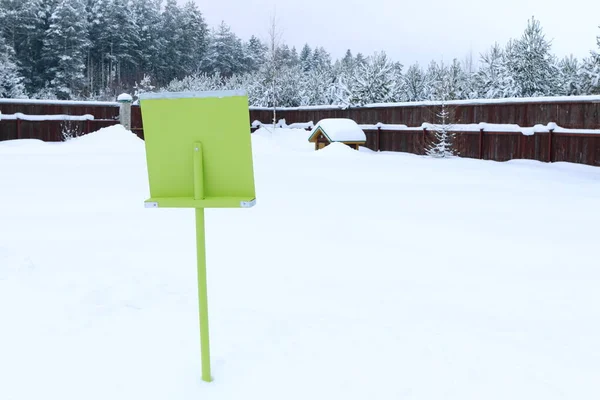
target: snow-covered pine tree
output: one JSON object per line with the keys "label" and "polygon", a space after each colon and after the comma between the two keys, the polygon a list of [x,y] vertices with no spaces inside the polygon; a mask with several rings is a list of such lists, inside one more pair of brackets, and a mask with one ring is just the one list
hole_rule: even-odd
{"label": "snow-covered pine tree", "polygon": [[351,105],[352,94],[355,82],[356,82],[356,64],[350,49],[348,49],[345,55],[342,59],[335,62],[331,70],[331,81],[327,90],[328,90],[327,96],[329,104],[335,104],[343,107],[347,107]]}
{"label": "snow-covered pine tree", "polygon": [[556,92],[557,84],[556,79],[558,73],[553,56],[550,51],[552,45],[546,39],[539,21],[532,17],[520,39],[516,40],[505,50],[506,62],[505,66],[514,86],[510,91],[514,93],[519,97],[530,97],[552,95]]}
{"label": "snow-covered pine tree", "polygon": [[363,54],[359,52],[356,56],[355,59],[355,64],[357,67],[361,65],[364,65],[367,61],[367,60]]}
{"label": "snow-covered pine tree", "polygon": [[331,70],[327,69],[316,68],[304,73],[301,73],[299,77],[301,81],[300,105],[321,105],[330,104],[332,100],[330,97],[331,90],[330,89],[333,84],[333,73]]}
{"label": "snow-covered pine tree", "polygon": [[85,55],[89,45],[87,20],[81,17],[85,15],[85,5],[83,0],[61,0],[58,4],[50,19],[50,27],[46,33],[43,50],[43,58],[46,63],[51,78],[50,87],[59,99],[69,99],[78,98],[85,86]]}
{"label": "snow-covered pine tree", "polygon": [[23,78],[19,73],[15,60],[14,50],[6,42],[3,36],[0,33],[0,98],[17,98],[24,97],[25,88],[23,84]]}
{"label": "snow-covered pine tree", "polygon": [[23,82],[29,92],[34,92],[43,82],[43,76],[44,66],[41,60],[41,52],[45,31],[49,25],[44,25],[44,20],[48,22],[49,14],[46,18],[45,7],[51,5],[53,11],[57,0],[31,0],[27,1],[17,0],[0,0],[0,35],[4,36],[6,43],[12,50],[12,57],[18,68],[19,74],[24,78]]}
{"label": "snow-covered pine tree", "polygon": [[582,78],[581,67],[577,59],[571,55],[572,56],[566,57],[559,61],[558,67],[559,71],[558,86],[556,94],[561,96],[582,95]]}
{"label": "snow-covered pine tree", "polygon": [[424,93],[426,99],[435,101],[440,100],[448,93],[443,91],[445,87],[446,91],[448,88],[447,76],[448,76],[447,66],[445,66],[443,62],[439,64],[433,59],[428,66],[425,76]]}
{"label": "snow-covered pine tree", "polygon": [[352,53],[350,49],[348,49],[343,57],[340,62],[341,62],[341,68],[344,70],[352,70],[355,68],[356,62]]}
{"label": "snow-covered pine tree", "polygon": [[495,43],[489,50],[481,55],[480,66],[476,72],[474,78],[474,90],[478,98],[498,98],[503,97],[504,91],[502,87],[503,77],[506,73],[503,62],[503,57],[502,50],[499,44]]}
{"label": "snow-covered pine tree", "polygon": [[293,56],[291,50],[287,44],[283,44],[277,48],[276,51],[276,56],[280,63],[284,66],[293,66],[294,64]]}
{"label": "snow-covered pine tree", "polygon": [[448,158],[457,155],[454,145],[455,135],[452,131],[453,130],[455,110],[454,107],[449,106],[447,102],[453,87],[448,75],[444,75],[438,83],[437,94],[441,102],[439,106],[433,107],[434,120],[434,124],[424,124],[429,130],[433,130],[434,134],[434,138],[426,148],[426,154],[431,157],[438,158]]}
{"label": "snow-covered pine tree", "polygon": [[469,98],[470,90],[470,78],[465,71],[462,63],[455,58],[447,70],[447,77],[449,85],[449,90],[447,100],[457,100]]}
{"label": "snow-covered pine tree", "polygon": [[333,72],[332,83],[329,89],[328,97],[330,100],[330,104],[335,104],[346,108],[352,105],[352,96],[354,85],[356,81],[355,76],[355,68],[343,68],[340,63],[339,68],[334,68]]}
{"label": "snow-covered pine tree", "polygon": [[312,55],[312,68],[318,68],[326,70],[331,68],[331,57],[329,53],[322,47],[316,47]]}
{"label": "snow-covered pine tree", "polygon": [[296,66],[300,64],[300,61],[298,52],[295,46],[293,46],[290,52],[290,58],[289,65],[292,66]]}
{"label": "snow-covered pine tree", "polygon": [[205,62],[206,68],[208,71],[220,73],[224,77],[228,77],[236,73],[244,71],[244,54],[241,40],[232,32],[230,27],[223,20],[217,29],[213,30],[211,37]]}
{"label": "snow-covered pine tree", "polygon": [[137,43],[137,47],[139,50],[139,59],[135,61],[138,66],[138,74],[148,75],[154,78],[154,83],[166,84],[159,79],[161,70],[166,67],[166,61],[159,58],[163,54],[167,39],[161,35],[161,13],[160,6],[162,0],[132,0],[131,6],[135,24],[138,28]]}
{"label": "snow-covered pine tree", "polygon": [[398,62],[392,63],[392,69],[391,74],[393,85],[392,83],[390,94],[388,101],[391,102],[402,102],[407,101],[407,98],[405,82],[403,74],[403,65]]}
{"label": "snow-covered pine tree", "polygon": [[306,72],[313,68],[313,63],[312,61],[313,57],[313,53],[311,47],[307,44],[305,44],[302,49],[299,56],[299,61],[303,71]]}
{"label": "snow-covered pine tree", "polygon": [[[147,50],[141,47],[145,44],[140,35],[141,31],[137,25],[137,19],[128,0],[91,0],[91,4],[87,6],[89,23],[89,36],[91,44],[86,58],[88,84],[92,93],[105,93],[110,98],[114,98],[116,94],[133,86],[134,82],[144,76],[139,64],[145,62],[142,53]],[[140,4],[136,4],[136,11],[147,11]],[[144,16],[150,16],[146,12]]]}
{"label": "snow-covered pine tree", "polygon": [[244,49],[245,71],[252,72],[256,72],[265,59],[267,50],[267,46],[259,40],[256,36],[252,35],[248,42],[244,44]]}
{"label": "snow-covered pine tree", "polygon": [[188,49],[183,49],[180,43],[184,36],[183,30],[181,23],[183,13],[176,0],[167,0],[161,15],[161,20],[160,35],[164,42],[161,47],[161,51],[157,61],[159,64],[159,71],[156,77],[158,82],[170,82],[175,79],[181,79],[188,74],[182,66],[183,65],[184,53]]}
{"label": "snow-covered pine tree", "polygon": [[277,87],[278,92],[276,98],[278,102],[276,107],[297,107],[301,105],[302,75],[301,67],[299,66],[284,66],[281,70]]}
{"label": "snow-covered pine tree", "polygon": [[352,105],[356,105],[360,106],[370,103],[379,103],[389,101],[394,91],[394,87],[396,83],[394,79],[394,66],[389,60],[385,52],[375,53],[368,58],[367,62],[358,66],[355,85],[353,89],[351,100]]}
{"label": "snow-covered pine tree", "polygon": [[[182,68],[185,74],[200,72],[202,62],[208,50],[208,28],[201,12],[195,2],[189,0],[183,7],[181,19],[182,37],[178,44],[181,48],[182,60]],[[241,62],[241,55],[238,56]],[[241,42],[237,45],[241,46]]]}
{"label": "snow-covered pine tree", "polygon": [[415,63],[409,67],[404,77],[405,96],[407,101],[420,101],[425,99],[425,74],[419,64]]}
{"label": "snow-covered pine tree", "polygon": [[590,56],[583,60],[582,73],[582,89],[584,93],[589,94],[600,94],[600,36],[597,36],[597,41],[598,51],[592,50]]}

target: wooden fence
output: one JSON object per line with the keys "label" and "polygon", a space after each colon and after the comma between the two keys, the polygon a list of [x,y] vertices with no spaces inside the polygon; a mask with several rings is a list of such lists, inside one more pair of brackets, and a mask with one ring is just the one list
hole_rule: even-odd
{"label": "wooden fence", "polygon": [[[553,162],[562,161],[600,166],[600,135],[588,133],[584,130],[600,129],[600,95],[543,99],[522,99],[507,101],[500,100],[476,102],[452,102],[453,121],[462,124],[475,124],[482,122],[493,124],[514,124],[527,127],[553,122],[564,128],[575,129],[569,132],[542,132],[529,135],[511,131],[456,131],[455,146],[460,156],[474,158],[502,161],[519,158]],[[315,123],[324,118],[351,118],[361,125],[388,124],[400,124],[419,127],[424,122],[434,122],[435,103],[406,103],[394,105],[382,105],[360,108],[312,107],[277,110],[277,119],[284,119],[287,124],[310,122]],[[21,101],[0,99],[0,113],[7,114],[53,115],[57,114],[74,115],[92,114],[95,119],[83,121],[70,121],[82,133],[87,133],[118,122],[119,104],[115,102]],[[364,129],[367,136],[366,146],[372,150],[409,152],[416,154],[424,154],[427,143],[432,139],[433,133],[419,128],[398,130],[370,128]],[[62,130],[65,125],[64,121],[40,121],[4,120],[0,118],[0,141],[21,138],[34,138],[49,141],[62,141]],[[250,107],[250,123],[254,121],[270,122],[272,118],[272,109]],[[140,107],[133,105],[132,110],[132,131],[144,139]]]}
{"label": "wooden fence", "polygon": [[[600,129],[600,96],[580,96],[576,97],[533,98],[523,99],[468,101],[457,101],[447,102],[452,112],[451,120],[458,124],[470,124],[484,122],[492,124],[515,124],[521,126],[532,126],[554,122],[565,128],[582,129]],[[285,119],[287,123],[315,121],[326,118],[349,118],[360,124],[375,124],[379,122],[390,124],[403,124],[409,126],[419,126],[424,122],[434,122],[435,113],[439,108],[439,103],[429,102],[416,102],[343,109],[328,107],[318,108],[314,107],[292,108],[277,110],[277,119]],[[251,112],[251,119],[265,122],[272,121],[272,109],[254,108]]]}
{"label": "wooden fence", "polygon": [[[469,131],[453,131],[454,135],[453,146],[459,156],[464,157],[498,161],[507,161],[513,159],[528,159],[549,162],[557,162],[561,161],[600,166],[600,134],[573,132],[566,133],[560,132],[539,132],[532,135],[525,135],[519,132],[507,131],[488,131],[480,130],[479,132]],[[415,154],[425,154],[427,146],[431,144],[434,138],[434,131],[422,129],[394,131],[380,130],[364,130],[367,137],[366,147],[376,151],[384,151],[407,152]]]}
{"label": "wooden fence", "polygon": [[[104,127],[119,124],[119,110],[120,104],[116,102],[96,102],[88,101],[84,102],[45,100],[12,100],[0,99],[0,141],[20,139],[37,139],[50,142],[64,141],[63,132],[69,130],[78,136],[92,132]],[[141,115],[139,107],[132,107],[132,131],[143,139],[143,133]],[[82,117],[89,114],[92,119],[78,119],[72,117]],[[60,115],[65,115],[65,119],[54,119]]]}

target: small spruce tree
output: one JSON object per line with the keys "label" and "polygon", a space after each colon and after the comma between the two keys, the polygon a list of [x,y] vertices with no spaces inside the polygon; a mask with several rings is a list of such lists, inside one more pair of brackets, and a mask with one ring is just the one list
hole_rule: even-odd
{"label": "small spruce tree", "polygon": [[439,82],[438,91],[441,97],[441,104],[434,108],[435,123],[424,125],[429,129],[433,130],[434,136],[433,140],[426,148],[426,154],[431,157],[438,158],[447,158],[458,155],[454,147],[455,133],[453,133],[455,109],[447,104],[451,89],[451,83],[447,76]]}

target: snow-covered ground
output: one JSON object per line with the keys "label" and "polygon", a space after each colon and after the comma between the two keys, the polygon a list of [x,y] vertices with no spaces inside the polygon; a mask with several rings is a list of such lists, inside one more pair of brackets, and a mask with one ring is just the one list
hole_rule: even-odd
{"label": "snow-covered ground", "polygon": [[436,160],[410,154],[357,152],[336,144],[315,153],[305,130],[258,131],[253,136],[258,204],[252,209],[207,210],[208,279],[213,383],[201,382],[200,373],[193,210],[145,209],[142,202],[148,197],[144,143],[120,127],[112,127],[66,143],[52,144],[31,140],[0,142],[0,400],[11,400],[308,399],[539,400],[600,398],[600,261],[597,245],[600,222],[600,168],[563,163],[549,164],[523,160],[504,163],[466,159]]}

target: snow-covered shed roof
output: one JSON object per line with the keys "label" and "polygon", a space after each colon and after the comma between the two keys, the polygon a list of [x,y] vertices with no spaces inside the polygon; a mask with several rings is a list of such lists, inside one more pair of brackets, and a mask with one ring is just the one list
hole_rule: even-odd
{"label": "snow-covered shed roof", "polygon": [[314,142],[320,133],[324,134],[330,142],[366,142],[366,136],[364,132],[354,120],[342,118],[327,118],[319,121],[313,129],[309,138],[309,141]]}

